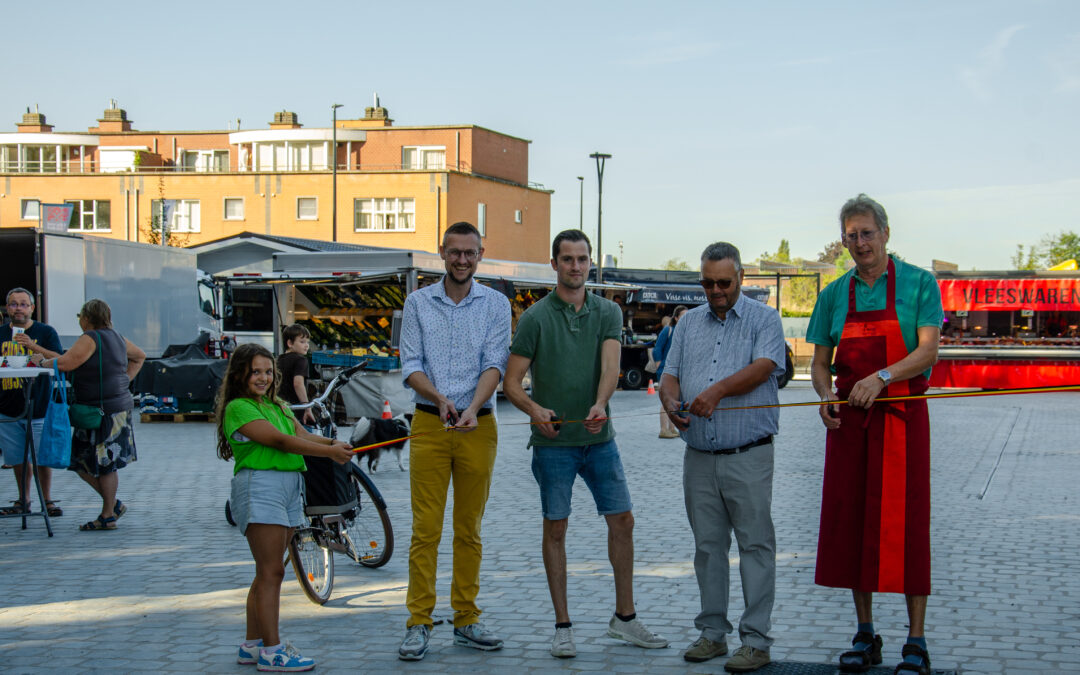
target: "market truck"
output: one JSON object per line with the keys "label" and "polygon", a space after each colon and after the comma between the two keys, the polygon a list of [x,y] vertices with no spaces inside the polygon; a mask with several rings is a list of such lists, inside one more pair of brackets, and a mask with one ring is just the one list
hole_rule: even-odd
{"label": "market truck", "polygon": [[170,345],[183,345],[199,342],[203,333],[215,339],[221,335],[213,286],[196,268],[196,254],[185,249],[119,241],[91,235],[61,234],[40,231],[35,228],[0,229],[0,250],[4,259],[0,269],[0,293],[20,286],[34,292],[36,305],[34,318],[55,327],[66,349],[82,334],[76,315],[88,299],[100,298],[109,304],[115,329],[142,348],[150,358],[160,357]]}
{"label": "market truck", "polygon": [[945,318],[937,362],[932,369],[931,386],[995,389],[1080,385],[1080,272],[1058,271],[944,272],[939,270],[936,275],[941,293]]}

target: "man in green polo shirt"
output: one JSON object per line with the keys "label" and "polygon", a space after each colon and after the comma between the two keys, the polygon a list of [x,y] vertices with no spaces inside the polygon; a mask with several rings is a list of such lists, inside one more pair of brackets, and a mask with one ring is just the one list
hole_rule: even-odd
{"label": "man in green polo shirt", "polygon": [[863,672],[882,662],[882,637],[875,632],[872,607],[873,593],[904,593],[910,630],[896,671],[927,675],[931,666],[923,627],[930,586],[930,429],[926,401],[916,398],[927,390],[931,366],[936,361],[942,316],[941,296],[932,274],[886,253],[891,231],[884,207],[863,193],[843,204],[839,219],[842,239],[856,267],[829,285],[819,296],[807,330],[807,342],[816,345],[811,369],[812,383],[822,402],[844,400],[845,404],[820,405],[819,414],[827,431],[822,501],[815,581],[819,585],[852,590],[858,627],[850,650],[840,654],[840,672]]}
{"label": "man in green polo shirt", "polygon": [[[565,537],[570,510],[572,487],[577,475],[581,475],[593,495],[598,514],[605,516],[609,531],[609,557],[613,567],[616,595],[615,614],[609,622],[608,635],[645,648],[666,648],[668,641],[650,632],[636,616],[633,599],[633,519],[631,501],[608,413],[608,402],[616,387],[619,374],[621,312],[615,303],[585,291],[585,283],[591,263],[591,244],[583,232],[571,229],[558,234],[553,241],[551,265],[557,274],[557,289],[529,308],[519,319],[504,377],[504,392],[514,405],[530,416],[534,428],[528,445],[533,448],[532,470],[540,488],[543,517],[543,558],[556,618],[551,654],[562,659],[576,656],[567,600]],[[523,376],[532,368],[532,398],[522,389]]]}

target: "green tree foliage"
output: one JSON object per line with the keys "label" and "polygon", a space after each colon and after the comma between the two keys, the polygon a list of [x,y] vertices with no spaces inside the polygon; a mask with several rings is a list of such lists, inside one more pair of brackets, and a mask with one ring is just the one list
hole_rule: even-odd
{"label": "green tree foliage", "polygon": [[661,264],[660,269],[664,270],[679,271],[692,271],[693,269],[687,262],[680,258],[670,258]]}
{"label": "green tree foliage", "polygon": [[817,258],[818,262],[827,263],[835,263],[838,258],[847,253],[847,250],[840,239],[836,239],[825,246],[822,252],[818,254]]}
{"label": "green tree foliage", "polygon": [[1062,231],[1056,234],[1047,235],[1036,245],[1030,245],[1026,247],[1022,244],[1017,244],[1017,249],[1011,259],[1012,266],[1016,269],[1030,270],[1047,268],[1071,259],[1080,260],[1080,235],[1073,231]]}
{"label": "green tree foliage", "polygon": [[1048,235],[1041,241],[1041,248],[1043,252],[1043,260],[1047,268],[1070,259],[1080,260],[1080,234],[1070,231],[1062,231],[1055,235]]}
{"label": "green tree foliage", "polygon": [[1034,246],[1028,246],[1027,251],[1025,256],[1025,246],[1022,244],[1018,244],[1017,249],[1011,259],[1012,268],[1019,270],[1035,270],[1039,267],[1038,255]]}
{"label": "green tree foliage", "polygon": [[778,250],[774,253],[763,252],[760,256],[760,259],[776,262],[793,262],[790,253],[790,246],[789,241],[785,239],[781,239]]}

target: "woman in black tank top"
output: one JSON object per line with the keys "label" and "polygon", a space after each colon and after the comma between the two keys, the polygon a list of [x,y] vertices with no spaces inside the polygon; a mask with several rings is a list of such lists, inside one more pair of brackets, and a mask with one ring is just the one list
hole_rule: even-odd
{"label": "woman in black tank top", "polygon": [[[133,400],[129,390],[130,382],[142,365],[146,355],[141,349],[112,329],[110,307],[103,300],[93,299],[84,304],[78,315],[80,326],[84,332],[66,353],[54,360],[61,371],[72,373],[75,402],[102,408],[102,424],[96,429],[73,429],[71,468],[102,497],[101,515],[79,527],[84,531],[116,530],[116,521],[128,507],[116,498],[119,469],[136,460],[136,453],[132,423]],[[51,368],[53,359],[46,359],[42,365]]]}

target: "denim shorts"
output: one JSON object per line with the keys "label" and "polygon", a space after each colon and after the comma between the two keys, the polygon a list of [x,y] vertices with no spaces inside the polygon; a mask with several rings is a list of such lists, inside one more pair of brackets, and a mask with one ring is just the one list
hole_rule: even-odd
{"label": "denim shorts", "polygon": [[[23,464],[25,460],[26,420],[20,417],[15,418],[0,414],[0,448],[2,452],[4,464],[13,465]],[[33,419],[31,425],[35,450],[40,458],[41,438],[43,429],[44,419]]]}
{"label": "denim shorts", "polygon": [[287,527],[297,527],[303,524],[303,477],[300,471],[283,471],[242,469],[232,478],[230,505],[232,515],[242,533],[246,533],[247,526],[252,523],[281,525]]}
{"label": "denim shorts", "polygon": [[581,475],[594,498],[599,516],[613,515],[633,510],[625,476],[615,440],[599,444],[580,446],[533,446],[532,472],[540,488],[543,517],[548,520],[563,520],[571,514],[572,488],[577,475]]}

